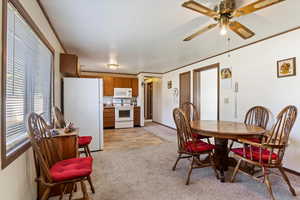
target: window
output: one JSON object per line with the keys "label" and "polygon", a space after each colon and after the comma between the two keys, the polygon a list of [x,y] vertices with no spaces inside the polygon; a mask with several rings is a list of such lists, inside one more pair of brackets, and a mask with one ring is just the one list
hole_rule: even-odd
{"label": "window", "polygon": [[2,93],[3,97],[2,129],[2,163],[4,156],[4,160],[12,161],[12,157],[21,149],[29,145],[29,141],[26,128],[26,116],[31,112],[41,113],[48,123],[51,119],[52,95],[52,66],[53,54],[49,49],[39,38],[30,26],[19,13],[17,9],[12,4],[8,3],[7,6],[6,20],[7,26],[6,33],[6,59],[6,65],[3,65],[3,80]]}

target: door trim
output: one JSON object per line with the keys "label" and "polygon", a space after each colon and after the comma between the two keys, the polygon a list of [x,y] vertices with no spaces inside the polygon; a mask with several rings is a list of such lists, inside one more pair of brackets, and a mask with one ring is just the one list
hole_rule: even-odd
{"label": "door trim", "polygon": [[[218,95],[217,93],[218,98],[217,102],[217,120],[220,120],[220,63],[217,63],[210,65],[199,68],[193,70],[193,103],[195,104],[197,100],[195,93],[196,95],[197,82],[196,78],[195,78],[198,72],[201,72],[209,70],[216,68],[217,68],[217,74],[218,72],[217,80],[217,84],[218,86],[217,91]],[[201,92],[200,95],[201,97]],[[199,111],[201,112],[200,109]]]}
{"label": "door trim", "polygon": [[189,101],[191,101],[191,71],[186,71],[188,72],[184,72],[179,74],[179,107],[181,107],[181,104],[185,102],[181,102],[181,86],[182,88],[181,77],[182,75],[189,74],[189,81],[188,85],[189,89]]}

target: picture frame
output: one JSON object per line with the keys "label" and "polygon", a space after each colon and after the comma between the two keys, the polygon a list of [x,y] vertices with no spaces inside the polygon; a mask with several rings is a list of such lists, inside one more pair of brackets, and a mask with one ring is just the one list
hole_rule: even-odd
{"label": "picture frame", "polygon": [[292,76],[296,76],[296,57],[292,57],[292,58],[285,59],[277,61],[277,77],[279,78],[283,78]]}
{"label": "picture frame", "polygon": [[225,68],[221,69],[221,74],[220,72],[221,78],[222,79],[231,79],[232,77],[232,73],[231,68]]}
{"label": "picture frame", "polygon": [[172,81],[168,81],[168,83],[167,88],[170,89],[172,88]]}

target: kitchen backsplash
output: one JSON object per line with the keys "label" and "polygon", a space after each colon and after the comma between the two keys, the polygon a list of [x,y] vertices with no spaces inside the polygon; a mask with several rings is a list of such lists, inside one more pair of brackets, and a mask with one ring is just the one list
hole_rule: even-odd
{"label": "kitchen backsplash", "polygon": [[[104,105],[109,106],[113,105],[114,103],[121,104],[122,100],[121,102],[121,99],[116,100],[116,98],[114,101],[113,97],[109,96],[105,96],[104,95],[103,100]],[[131,104],[133,105],[137,105],[137,99],[136,97],[132,97],[131,100]],[[123,102],[123,103],[128,102],[129,99],[125,99]]]}

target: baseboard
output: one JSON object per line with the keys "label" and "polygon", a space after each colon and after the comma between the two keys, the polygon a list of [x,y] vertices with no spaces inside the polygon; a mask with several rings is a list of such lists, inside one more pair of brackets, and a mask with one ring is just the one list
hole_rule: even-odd
{"label": "baseboard", "polygon": [[287,168],[283,167],[284,170],[289,173],[297,176],[300,176],[300,172],[298,172],[294,170]]}
{"label": "baseboard", "polygon": [[177,130],[174,128],[159,122],[153,121],[152,122],[163,126],[169,128],[173,130]]}

